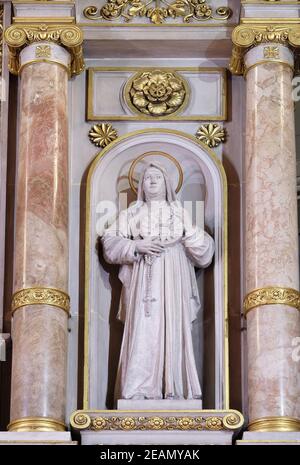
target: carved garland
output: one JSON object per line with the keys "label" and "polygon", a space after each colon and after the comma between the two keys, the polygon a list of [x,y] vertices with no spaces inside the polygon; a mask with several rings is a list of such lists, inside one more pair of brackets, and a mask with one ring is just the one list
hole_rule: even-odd
{"label": "carved garland", "polygon": [[147,417],[117,416],[106,416],[92,417],[85,413],[79,412],[74,414],[71,419],[71,425],[76,429],[87,429],[95,431],[120,430],[132,431],[137,430],[185,430],[208,431],[235,430],[240,428],[244,422],[242,415],[235,412],[229,413],[224,416],[209,416],[205,417],[199,416],[151,416]]}
{"label": "carved garland", "polygon": [[215,16],[211,6],[207,4],[206,0],[177,0],[170,2],[163,0],[106,0],[106,2],[102,7],[98,8],[95,6],[89,6],[84,9],[83,13],[86,18],[90,20],[97,20],[101,19],[105,21],[113,21],[118,19],[122,19],[126,22],[131,22],[134,18],[141,17],[149,19],[153,24],[162,24],[169,18],[175,19],[182,18],[184,23],[188,23],[192,20],[198,21],[217,20],[226,20],[232,15],[232,10],[228,7],[218,7],[215,11]]}
{"label": "carved garland", "polygon": [[5,40],[8,46],[10,52],[9,63],[9,70],[14,74],[18,74],[20,66],[19,57],[20,51],[27,45],[37,42],[46,41],[53,42],[66,48],[71,53],[71,74],[79,74],[84,68],[83,54],[82,49],[83,35],[81,29],[74,25],[49,25],[45,24],[21,25],[15,24],[6,29],[5,34]]}

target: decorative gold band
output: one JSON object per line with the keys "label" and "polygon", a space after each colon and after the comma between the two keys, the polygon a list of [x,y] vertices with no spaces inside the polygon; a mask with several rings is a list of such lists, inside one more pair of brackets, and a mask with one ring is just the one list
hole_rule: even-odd
{"label": "decorative gold band", "polygon": [[300,420],[295,418],[289,417],[282,417],[266,417],[251,421],[248,426],[249,431],[275,432],[277,431],[288,432],[293,432],[300,431]]}
{"label": "decorative gold band", "polygon": [[59,65],[61,67],[66,71],[67,71],[69,78],[70,76],[70,67],[67,66],[57,60],[53,60],[42,58],[44,59],[36,59],[29,61],[26,62],[20,66],[19,71],[19,75],[20,75],[23,69],[27,66],[31,65],[35,63],[46,63]]}
{"label": "decorative gold band", "polygon": [[300,295],[299,291],[294,289],[282,287],[266,287],[264,288],[256,289],[251,292],[247,294],[244,300],[244,315],[246,316],[251,309],[265,305],[278,304],[290,306],[300,310]]}
{"label": "decorative gold band", "polygon": [[264,60],[258,61],[252,65],[248,67],[245,66],[244,77],[246,77],[247,73],[252,69],[260,65],[262,65],[272,63],[279,64],[287,66],[294,72],[294,67],[289,63],[285,61],[277,59],[276,60],[272,59],[273,60]]}
{"label": "decorative gold band", "polygon": [[25,417],[25,418],[14,420],[8,424],[8,431],[20,432],[41,431],[39,432],[45,431],[43,432],[52,431],[65,431],[67,426],[61,421],[50,418],[44,417]]}
{"label": "decorative gold band", "polygon": [[24,306],[33,305],[49,305],[61,308],[64,311],[69,314],[70,308],[70,297],[66,293],[61,290],[55,288],[39,287],[31,288],[22,289],[18,291],[13,294],[12,303],[12,314],[19,308]]}

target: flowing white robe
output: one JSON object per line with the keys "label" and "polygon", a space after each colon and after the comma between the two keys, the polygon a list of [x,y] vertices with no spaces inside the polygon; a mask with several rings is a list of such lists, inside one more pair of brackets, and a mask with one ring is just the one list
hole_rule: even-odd
{"label": "flowing white robe", "polygon": [[[145,262],[144,256],[135,251],[135,240],[147,237],[158,237],[151,227],[156,224],[151,216],[152,225],[147,224],[149,208],[145,202],[140,208],[131,207],[121,212],[116,222],[106,230],[102,238],[105,259],[109,262],[122,265],[119,274],[123,285],[118,318],[125,323],[115,390],[115,399],[145,398],[150,399],[175,398],[196,399],[202,397],[201,389],[197,372],[192,342],[191,326],[201,306],[198,291],[194,267],[207,267],[211,262],[214,252],[214,241],[207,233],[192,226],[189,220],[187,224],[177,218],[176,237],[168,235],[168,224],[165,225],[163,239],[167,245],[159,257],[155,258],[151,268],[152,275],[149,280],[149,266]],[[180,206],[179,211],[188,217],[188,213]],[[149,298],[149,281],[150,279],[150,304],[145,299]]]}

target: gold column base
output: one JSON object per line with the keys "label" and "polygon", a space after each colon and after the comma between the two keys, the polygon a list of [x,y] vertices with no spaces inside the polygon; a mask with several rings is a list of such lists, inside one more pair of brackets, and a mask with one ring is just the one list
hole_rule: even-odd
{"label": "gold column base", "polygon": [[276,417],[266,417],[254,420],[249,423],[248,428],[249,431],[272,432],[296,432],[300,431],[300,419],[290,417],[282,416]]}
{"label": "gold column base", "polygon": [[61,431],[66,431],[66,426],[63,422],[51,418],[43,417],[27,417],[11,421],[8,426],[8,430],[12,432],[40,432]]}

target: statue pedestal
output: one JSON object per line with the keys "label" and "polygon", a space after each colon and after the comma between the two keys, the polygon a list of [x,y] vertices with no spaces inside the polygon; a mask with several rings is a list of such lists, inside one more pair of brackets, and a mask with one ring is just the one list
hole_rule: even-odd
{"label": "statue pedestal", "polygon": [[242,414],[235,410],[208,410],[188,409],[185,403],[185,408],[178,410],[171,409],[159,410],[112,410],[80,410],[73,413],[70,420],[73,431],[81,434],[81,444],[86,445],[168,445],[199,445],[203,444],[218,445],[231,445],[234,437],[242,428],[244,421]]}
{"label": "statue pedestal", "polygon": [[117,406],[118,410],[202,410],[202,399],[157,399],[140,399],[142,400],[134,399],[118,399]]}

